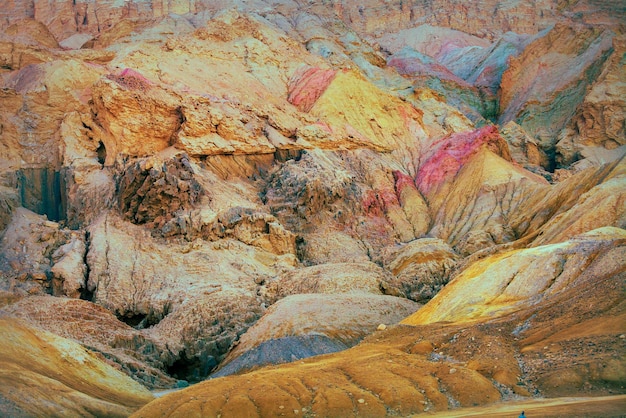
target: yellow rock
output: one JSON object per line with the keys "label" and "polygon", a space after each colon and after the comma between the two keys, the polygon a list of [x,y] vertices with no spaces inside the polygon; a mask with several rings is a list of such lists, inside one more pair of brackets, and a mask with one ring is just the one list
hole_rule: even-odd
{"label": "yellow rock", "polygon": [[333,80],[309,112],[330,125],[333,133],[341,138],[345,148],[367,147],[379,151],[390,151],[398,147],[399,143],[414,143],[415,139],[412,131],[413,125],[422,126],[421,112],[410,105],[384,92],[369,82],[359,73],[355,70],[346,70],[338,72]]}
{"label": "yellow rock", "polygon": [[113,368],[99,359],[75,342],[62,338],[43,330],[31,327],[16,319],[4,317],[0,319],[0,334],[2,341],[0,348],[0,395],[30,415],[35,416],[56,416],[79,417],[101,416],[124,417],[153,399],[151,392],[121,372]]}
{"label": "yellow rock", "polygon": [[609,227],[595,230],[561,243],[520,250],[514,250],[486,257],[468,266],[425,306],[413,315],[401,322],[410,325],[420,325],[438,322],[452,322],[461,323],[501,316],[534,305],[547,298],[564,290],[580,276],[594,257],[610,248],[624,246],[626,242],[626,230]]}

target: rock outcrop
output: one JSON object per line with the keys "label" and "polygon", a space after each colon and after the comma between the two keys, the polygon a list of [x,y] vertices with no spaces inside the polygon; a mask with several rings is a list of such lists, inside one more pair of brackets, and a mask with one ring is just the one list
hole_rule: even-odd
{"label": "rock outcrop", "polygon": [[425,303],[440,291],[448,282],[452,269],[458,260],[458,255],[443,240],[432,238],[423,238],[411,242],[395,251],[391,261],[387,264],[393,275],[392,279],[381,284],[383,292],[390,295],[403,296],[420,303]]}
{"label": "rock outcrop", "polygon": [[285,297],[270,307],[263,317],[242,335],[237,344],[231,351],[214,377],[237,373],[269,364],[289,362],[313,356],[342,350],[353,346],[366,336],[381,326],[393,325],[418,309],[420,305],[404,299],[387,296],[364,294],[359,292],[341,293],[336,294],[302,294]]}
{"label": "rock outcrop", "polygon": [[[507,313],[527,307],[531,304],[537,304],[564,292],[569,287],[576,287],[578,281],[589,281],[596,277],[591,273],[602,267],[590,267],[591,262],[607,268],[604,264],[611,266],[613,257],[623,251],[625,233],[622,229],[609,227],[605,229],[594,230],[562,243],[502,253],[485,258],[473,264],[459,275],[426,306],[413,316],[406,319],[403,323],[416,325],[433,323],[445,320],[457,322],[465,321],[470,322],[482,317],[503,316]],[[467,298],[464,290],[468,285],[473,289],[472,298]],[[606,271],[607,278],[612,278],[616,266]],[[615,252],[608,258],[607,252]],[[581,247],[585,248],[584,254],[580,251]]]}
{"label": "rock outcrop", "polygon": [[613,37],[613,51],[597,80],[586,95],[571,121],[561,133],[556,147],[557,151],[557,163],[565,167],[581,158],[594,158],[593,149],[598,148],[606,150],[613,150],[626,144],[626,134],[624,120],[624,115],[626,111],[626,104],[623,99],[626,95],[626,79],[624,68],[623,55],[626,48],[626,42],[623,35]]}
{"label": "rock outcrop", "polygon": [[[618,353],[625,343],[618,337],[623,330],[623,307],[619,304],[623,271],[623,229],[606,228],[591,232],[563,244],[499,255],[499,263],[490,264],[486,258],[474,264],[426,306],[403,322],[415,326],[395,328],[375,333],[362,344],[343,352],[300,361],[276,368],[263,369],[242,375],[211,380],[153,402],[133,416],[150,416],[157,412],[164,416],[177,416],[201,410],[210,414],[246,411],[263,415],[313,413],[351,413],[355,410],[374,415],[387,415],[389,410],[403,414],[446,410],[451,405],[481,403],[500,396],[498,389],[525,395],[532,391],[554,395],[589,390],[597,394],[615,389],[622,378],[623,362]],[[525,257],[565,257],[569,260],[563,266],[558,262],[552,264],[555,275],[541,273],[545,281],[536,284],[530,271],[535,267]],[[504,279],[503,286],[490,287],[486,282],[511,275],[488,274],[486,269],[506,266],[506,257],[517,260],[525,271],[511,281]],[[476,304],[466,298],[460,283],[480,276],[484,278],[471,287],[497,296],[490,305]],[[469,318],[443,301],[453,300],[455,294],[460,296],[458,303],[479,308]],[[589,248],[597,257],[584,258],[573,248],[580,245]],[[590,326],[591,317],[603,318],[603,326]],[[566,347],[577,357],[561,355]],[[602,364],[613,364],[611,371],[603,371]],[[481,315],[488,315],[490,320],[475,322]],[[578,300],[585,300],[586,308],[581,310]],[[581,274],[580,266],[588,262],[587,269]],[[596,349],[586,349],[592,340]],[[452,321],[445,324],[434,322],[442,320]],[[327,385],[314,384],[323,380]],[[283,389],[286,381],[290,390]]]}
{"label": "rock outcrop", "polygon": [[362,263],[325,263],[286,272],[276,277],[266,280],[260,290],[260,294],[264,297],[268,304],[272,304],[285,297],[291,295],[317,293],[330,294],[360,292],[380,295],[382,283],[391,280],[391,275],[376,264],[369,262]]}
{"label": "rock outcrop", "polygon": [[0,334],[3,340],[1,351],[3,360],[0,369],[0,393],[3,400],[0,406],[2,413],[19,416],[102,416],[125,417],[154,398],[149,391],[123,373],[108,365],[75,342],[31,326],[13,318],[1,317],[0,322]]}
{"label": "rock outcrop", "polygon": [[118,184],[120,209],[125,218],[136,224],[148,224],[160,229],[180,211],[189,211],[199,199],[204,191],[198,181],[194,179],[194,171],[187,155],[183,153],[162,159],[158,156],[137,162],[122,169],[116,182]]}
{"label": "rock outcrop", "polygon": [[53,294],[59,296],[79,297],[86,289],[86,268],[84,261],[86,246],[84,233],[63,228],[58,223],[47,220],[44,216],[38,215],[24,208],[17,208],[0,242],[0,269],[2,276],[2,290],[14,292],[18,294]]}
{"label": "rock outcrop", "polygon": [[553,153],[560,132],[575,114],[578,107],[583,101],[587,91],[599,75],[612,52],[612,39],[614,35],[610,30],[586,26],[571,26],[564,24],[558,24],[543,37],[539,38],[530,44],[519,57],[512,57],[509,67],[502,76],[499,123],[504,123],[513,120],[523,127],[528,133],[537,139],[544,150]]}
{"label": "rock outcrop", "polygon": [[[144,389],[171,389],[199,383],[148,405],[139,416],[194,415],[408,415],[437,412],[520,397],[608,395],[624,392],[623,230],[626,226],[624,103],[624,9],[619,2],[455,0],[280,2],[138,1],[0,1],[0,316],[12,349],[6,377],[21,369],[19,398],[7,383],[0,384],[0,415],[53,415],[66,404],[69,415],[128,415],[149,400]],[[133,379],[130,397],[117,399],[110,382],[91,384],[97,365],[92,355]],[[62,376],[53,373],[60,356],[51,351],[34,360],[35,339],[91,360],[61,364]],[[20,354],[20,340],[32,343]]]}

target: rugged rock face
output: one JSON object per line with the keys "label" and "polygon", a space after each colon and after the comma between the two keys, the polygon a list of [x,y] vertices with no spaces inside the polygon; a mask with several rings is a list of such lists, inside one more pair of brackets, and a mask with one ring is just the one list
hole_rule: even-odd
{"label": "rugged rock face", "polygon": [[[0,415],[39,416],[70,408],[77,415],[128,415],[151,399],[137,384],[153,389],[171,389],[219,376],[150,404],[138,416],[201,415],[409,415],[537,396],[611,395],[623,392],[623,234],[626,227],[624,97],[624,9],[619,2],[454,0],[347,2],[83,1],[0,1],[0,310],[4,335],[14,335],[6,377],[19,369],[37,382],[22,399],[0,381]],[[91,383],[95,362],[74,362],[66,380],[47,371],[58,362],[51,351],[35,361],[30,347],[20,354],[19,341],[42,339],[82,358],[88,354],[59,338],[69,338],[134,380],[131,399],[115,400],[117,376],[105,379],[82,394],[73,377]]]}
{"label": "rugged rock face", "polygon": [[510,66],[502,76],[499,122],[503,123],[514,120],[532,135],[536,137],[544,150],[553,152],[559,132],[566,127],[567,123],[574,115],[578,106],[582,103],[589,87],[598,77],[609,56],[613,53],[612,40],[614,35],[611,31],[588,26],[571,26],[560,23],[544,36],[531,43],[518,58],[512,58]]}
{"label": "rugged rock face", "polygon": [[626,46],[624,35],[613,37],[613,52],[598,79],[586,96],[569,124],[560,135],[557,145],[557,163],[566,166],[582,157],[593,158],[593,149],[598,147],[609,150],[624,146],[624,117],[626,105],[624,101],[626,90],[626,76],[624,76],[624,67],[623,56]]}
{"label": "rugged rock face", "polygon": [[438,293],[448,281],[451,270],[458,260],[457,254],[442,240],[431,238],[425,238],[412,241],[395,252],[393,259],[388,265],[393,275],[390,280],[382,283],[381,287],[384,293],[399,296],[404,296],[415,301],[425,303]]}
{"label": "rugged rock face", "polygon": [[31,326],[13,318],[1,317],[0,322],[0,334],[3,338],[2,353],[3,362],[0,371],[0,392],[3,400],[0,406],[4,414],[20,416],[54,415],[81,416],[108,416],[125,417],[138,407],[153,399],[150,392],[121,372],[111,367],[77,343]]}
{"label": "rugged rock face", "polygon": [[[294,361],[306,357],[338,351],[352,346],[379,327],[395,324],[418,309],[420,305],[401,298],[367,294],[361,294],[357,292],[342,293],[336,294],[302,294],[285,297],[272,306],[259,321],[245,333],[230,353],[215,376],[222,376],[265,365]],[[306,352],[301,353],[303,346],[307,348]]]}
{"label": "rugged rock face", "polygon": [[86,267],[84,261],[86,247],[84,233],[61,228],[58,223],[47,220],[45,216],[41,216],[23,208],[17,208],[11,222],[6,229],[0,245],[0,267],[3,275],[2,290],[24,294],[53,294],[59,296],[79,297],[86,289]]}
{"label": "rugged rock face", "polygon": [[24,298],[3,308],[0,312],[4,315],[24,320],[39,328],[52,332],[64,338],[76,341],[98,356],[103,361],[128,375],[148,388],[176,385],[176,381],[164,373],[167,359],[152,338],[122,322],[108,310],[96,304],[79,299],[42,296]]}
{"label": "rugged rock face", "polygon": [[201,185],[193,178],[194,172],[187,155],[179,154],[165,161],[150,159],[135,163],[123,169],[117,181],[119,191],[118,200],[120,204],[120,210],[128,220],[136,224],[151,224],[156,228],[163,227],[179,211],[190,210],[203,193]]}

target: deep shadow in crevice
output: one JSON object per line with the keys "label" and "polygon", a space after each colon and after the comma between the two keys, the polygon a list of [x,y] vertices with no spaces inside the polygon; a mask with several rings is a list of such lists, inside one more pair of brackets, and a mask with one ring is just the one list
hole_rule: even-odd
{"label": "deep shadow in crevice", "polygon": [[217,362],[214,356],[202,354],[188,357],[187,352],[183,350],[179,358],[170,365],[167,369],[167,373],[174,378],[187,381],[191,383],[195,383],[204,380],[217,366]]}
{"label": "deep shadow in crevice", "polygon": [[21,169],[17,172],[18,186],[21,203],[22,206],[36,213],[47,216],[49,220],[58,222],[66,219],[67,213],[67,204],[65,176],[62,170],[56,170],[51,167],[45,167],[41,168],[25,168]]}
{"label": "deep shadow in crevice", "polygon": [[107,154],[106,149],[103,143],[99,141],[99,144],[97,150],[96,150],[98,162],[103,165],[105,164]]}

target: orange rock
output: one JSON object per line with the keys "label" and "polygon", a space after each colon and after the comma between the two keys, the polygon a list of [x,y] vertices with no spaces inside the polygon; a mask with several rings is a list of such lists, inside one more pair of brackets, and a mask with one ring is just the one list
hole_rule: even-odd
{"label": "orange rock", "polygon": [[0,350],[3,361],[0,367],[0,394],[24,414],[41,415],[67,415],[86,416],[91,415],[126,416],[154,398],[147,389],[119,371],[106,364],[75,342],[27,325],[19,320],[4,317],[0,319],[0,333],[4,342]]}

